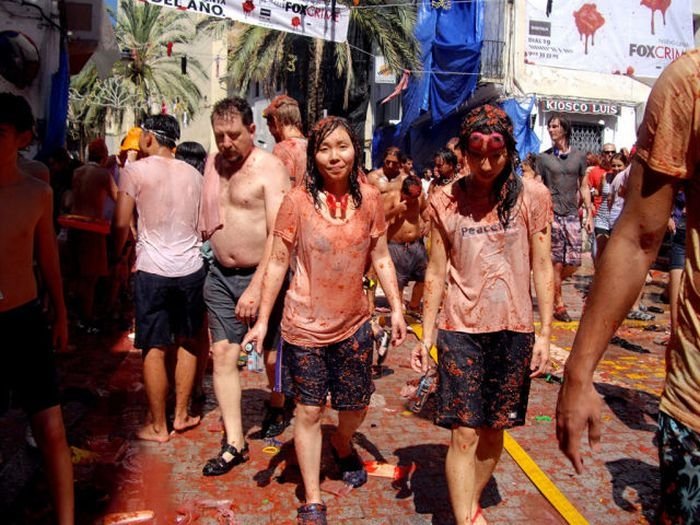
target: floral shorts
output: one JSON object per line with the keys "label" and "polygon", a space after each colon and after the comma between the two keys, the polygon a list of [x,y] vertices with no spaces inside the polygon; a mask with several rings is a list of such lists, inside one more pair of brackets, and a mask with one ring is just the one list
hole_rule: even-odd
{"label": "floral shorts", "polygon": [[530,364],[535,337],[533,333],[522,333],[507,331],[477,334],[440,330],[437,337],[439,382],[437,391],[438,405],[435,421],[437,425],[449,428],[463,426],[472,428],[487,427],[494,429],[504,429],[524,425],[530,386]]}
{"label": "floral shorts", "polygon": [[283,382],[285,395],[293,398],[298,403],[311,406],[323,406],[326,402],[326,397],[330,391],[332,408],[340,411],[361,410],[368,407],[371,395],[375,390],[371,375],[374,339],[369,321],[367,321],[350,337],[340,342],[320,347],[309,347],[293,345],[284,340],[283,347],[283,356],[285,371]]}
{"label": "floral shorts", "polygon": [[657,522],[661,524],[683,524],[700,523],[700,474],[700,434],[688,428],[664,412],[659,412],[657,436],[661,476],[661,491]]}

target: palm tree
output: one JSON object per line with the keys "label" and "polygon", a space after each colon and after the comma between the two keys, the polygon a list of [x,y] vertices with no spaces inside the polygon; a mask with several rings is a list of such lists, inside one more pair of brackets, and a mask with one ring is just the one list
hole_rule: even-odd
{"label": "palm tree", "polygon": [[[179,12],[129,0],[121,0],[115,31],[119,47],[125,56],[113,66],[111,76],[106,79],[100,79],[94,66],[88,66],[71,79],[69,106],[70,133],[83,144],[97,136],[104,135],[106,124],[111,118],[120,128],[126,111],[131,111],[137,121],[144,115],[150,113],[153,106],[159,107],[162,101],[175,104],[179,111],[186,112],[191,117],[197,112],[202,95],[197,85],[190,76],[181,73],[181,55],[168,56],[166,43],[183,44],[191,41],[196,33],[192,17]],[[187,68],[204,80],[207,76],[200,63],[196,58],[188,56]]]}
{"label": "palm tree", "polygon": [[[137,2],[130,0],[121,0],[115,30],[118,44],[123,51],[128,51],[129,59],[118,62],[114,68],[114,75],[123,79],[126,88],[133,95],[136,102],[136,115],[149,113],[152,104],[159,104],[161,99],[180,104],[191,116],[197,111],[202,95],[196,83],[187,75],[181,73],[181,56],[169,56],[165,49],[168,43],[185,44],[193,40],[195,33],[195,26],[189,16],[184,16],[182,12],[163,8],[151,4]],[[187,68],[194,71],[203,78],[207,76],[199,61],[192,57],[187,57]]]}
{"label": "palm tree", "polygon": [[[268,29],[251,25],[235,24],[230,36],[228,68],[233,87],[241,94],[246,93],[251,82],[259,82],[268,95],[273,93],[277,84],[281,82],[291,94],[305,102],[307,122],[314,122],[324,108],[335,114],[351,114],[360,103],[366,111],[366,86],[371,66],[370,52],[374,43],[384,56],[388,67],[392,72],[399,74],[405,69],[417,69],[420,61],[417,41],[413,34],[416,18],[415,5],[405,5],[388,7],[383,0],[364,0],[361,9],[352,9],[347,42],[336,43]],[[376,10],[367,7],[382,6]],[[360,107],[358,112],[365,116]]]}

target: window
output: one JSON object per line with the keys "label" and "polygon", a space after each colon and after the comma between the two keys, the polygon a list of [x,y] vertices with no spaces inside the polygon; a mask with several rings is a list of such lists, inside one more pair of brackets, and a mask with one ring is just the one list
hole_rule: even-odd
{"label": "window", "polygon": [[602,143],[603,127],[597,124],[576,123],[572,123],[571,138],[570,142],[572,146],[584,152],[599,152],[602,148]]}

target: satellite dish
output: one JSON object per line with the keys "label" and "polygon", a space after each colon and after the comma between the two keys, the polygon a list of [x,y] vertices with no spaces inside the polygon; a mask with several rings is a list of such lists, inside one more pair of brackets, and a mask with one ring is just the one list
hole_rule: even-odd
{"label": "satellite dish", "polygon": [[40,61],[39,52],[33,41],[23,33],[15,31],[0,31],[0,75],[9,82],[21,89],[30,85],[36,77],[40,68]]}

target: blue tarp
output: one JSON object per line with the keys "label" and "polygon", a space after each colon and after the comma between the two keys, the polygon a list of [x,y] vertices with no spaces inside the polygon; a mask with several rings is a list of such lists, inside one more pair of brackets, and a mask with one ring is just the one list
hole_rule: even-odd
{"label": "blue tarp", "polygon": [[531,114],[536,100],[534,96],[520,102],[515,99],[508,99],[502,102],[501,106],[513,121],[515,138],[517,142],[517,148],[520,158],[523,160],[528,153],[539,153],[540,146],[541,142],[534,132],[530,125]]}
{"label": "blue tarp", "polygon": [[67,121],[70,77],[68,55],[66,43],[62,42],[60,47],[59,68],[57,72],[52,75],[51,92],[47,112],[47,122],[42,144],[41,156],[44,157],[53,153],[56,149],[65,145]]}
{"label": "blue tarp", "polygon": [[415,33],[421,47],[421,56],[424,73],[412,75],[402,101],[403,115],[399,133],[404,136],[417,118],[428,112],[433,124],[438,124],[463,104],[472,94],[476,86],[479,72],[483,34],[483,0],[476,0],[466,3],[451,3],[449,9],[433,8],[430,0],[422,0],[418,8],[418,15]]}

